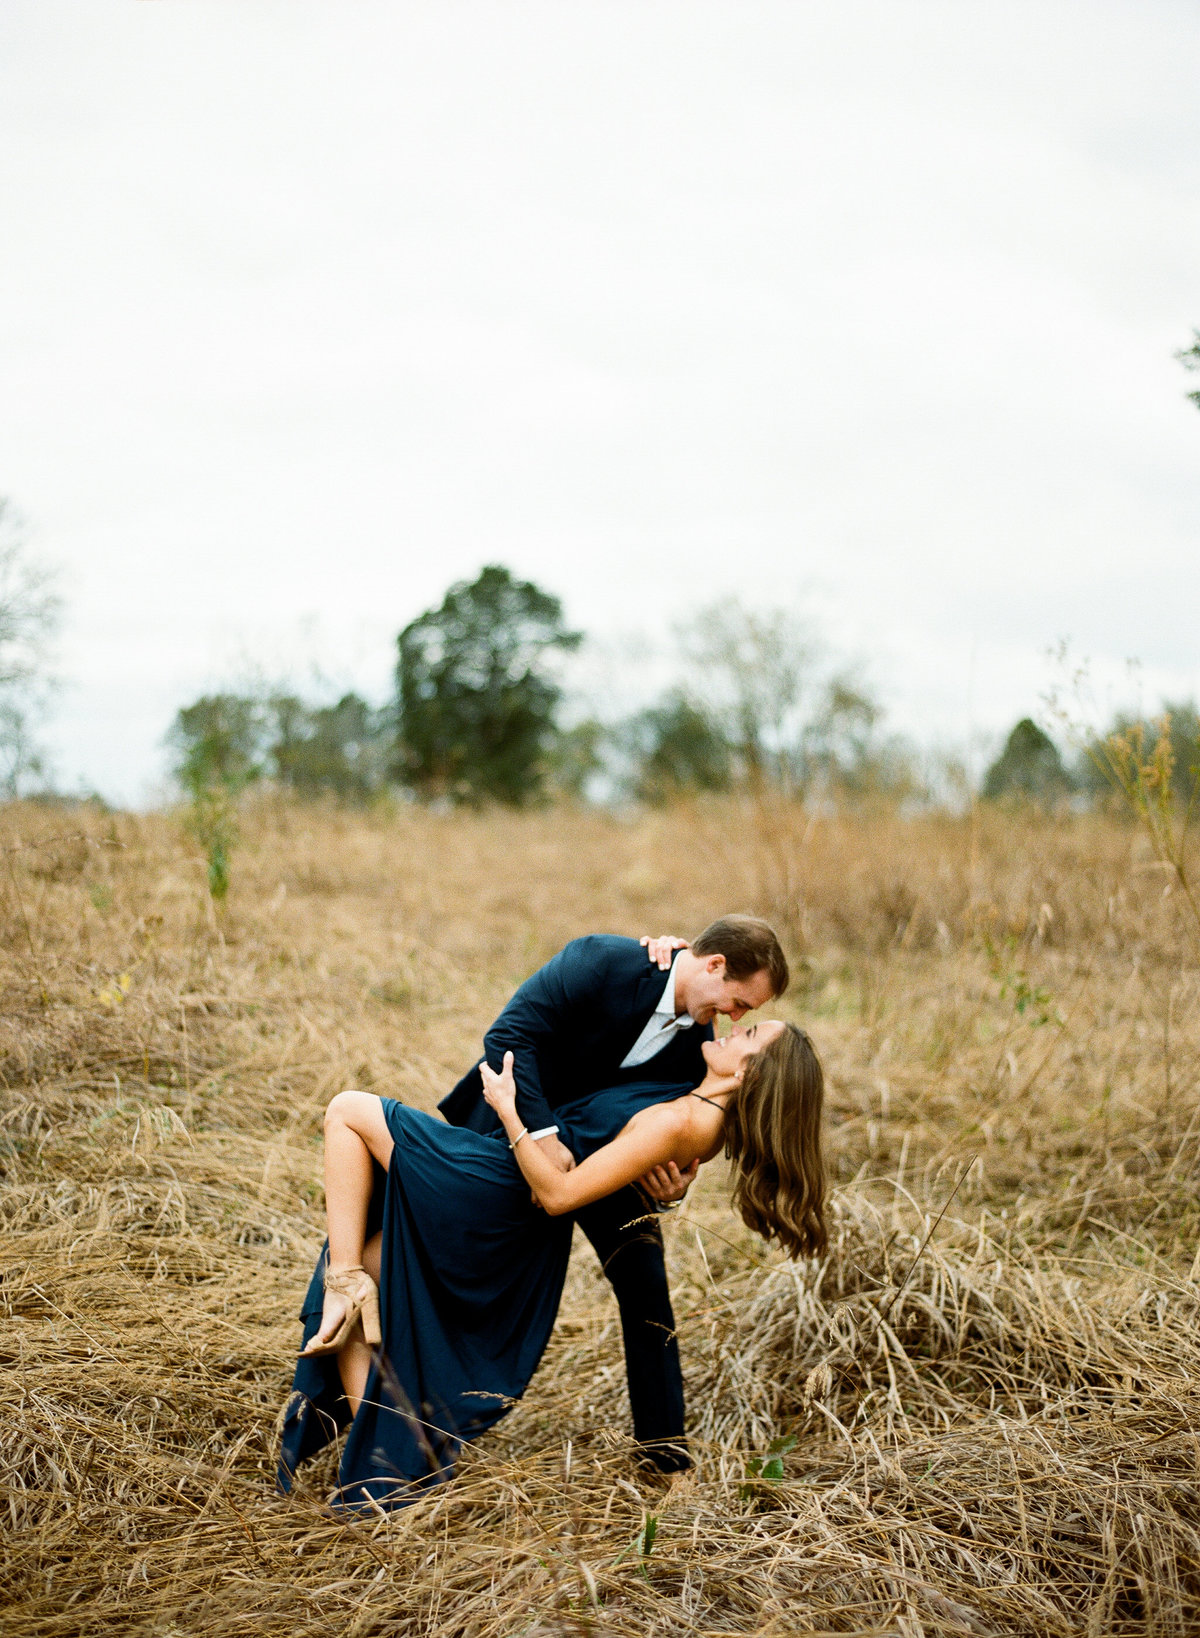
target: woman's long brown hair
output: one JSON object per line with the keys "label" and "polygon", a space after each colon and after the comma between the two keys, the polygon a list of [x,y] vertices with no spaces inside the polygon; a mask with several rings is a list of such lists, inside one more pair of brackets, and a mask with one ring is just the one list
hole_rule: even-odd
{"label": "woman's long brown hair", "polygon": [[775,1238],[791,1258],[821,1253],[827,1242],[824,1213],[826,1183],[821,1137],[824,1085],[822,1065],[806,1033],[788,1023],[778,1036],[746,1061],[741,1086],[727,1106],[724,1122],[725,1152],[737,1169],[732,1201],[747,1226],[769,1240]]}

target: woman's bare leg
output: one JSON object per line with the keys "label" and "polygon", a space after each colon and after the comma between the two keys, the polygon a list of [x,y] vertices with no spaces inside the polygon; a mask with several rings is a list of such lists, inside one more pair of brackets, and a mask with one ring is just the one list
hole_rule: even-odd
{"label": "woman's bare leg", "polygon": [[[351,1407],[352,1413],[356,1414],[364,1394],[371,1364],[373,1350],[366,1344],[359,1326],[337,1356],[337,1363],[344,1391]],[[381,1234],[377,1233],[365,1243],[361,1264],[377,1285],[381,1279]]]}
{"label": "woman's bare leg", "polygon": [[[373,1258],[366,1262],[366,1224],[373,1183],[372,1160],[387,1168],[393,1145],[379,1097],[358,1091],[345,1091],[331,1100],[325,1115],[325,1184],[330,1273],[363,1265],[378,1283],[379,1269],[378,1235],[372,1238]],[[357,1333],[339,1354],[339,1366],[348,1397],[355,1411],[364,1389],[371,1351]],[[347,1297],[334,1291],[326,1291],[321,1326],[308,1348],[319,1346],[336,1332],[347,1307]]]}

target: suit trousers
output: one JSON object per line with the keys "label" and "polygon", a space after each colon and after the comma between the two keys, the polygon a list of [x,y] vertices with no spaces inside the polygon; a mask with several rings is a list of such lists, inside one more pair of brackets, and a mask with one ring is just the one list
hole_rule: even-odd
{"label": "suit trousers", "polygon": [[574,1217],[592,1244],[618,1301],[623,1334],[628,1388],[635,1436],[648,1460],[662,1472],[681,1471],[691,1466],[684,1430],[684,1399],[677,1336],[667,1280],[661,1230],[654,1207],[633,1184],[579,1210]]}

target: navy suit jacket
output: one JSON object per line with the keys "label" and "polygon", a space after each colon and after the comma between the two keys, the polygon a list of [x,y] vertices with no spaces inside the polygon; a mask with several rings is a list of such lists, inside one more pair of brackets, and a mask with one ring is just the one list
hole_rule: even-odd
{"label": "navy suit jacket", "polygon": [[[700,1045],[714,1036],[711,1025],[695,1025],[679,1032],[646,1064],[622,1071],[621,1062],[639,1037],[663,993],[666,977],[635,939],[609,935],[590,935],[574,940],[522,984],[484,1037],[485,1060],[499,1073],[505,1051],[513,1051],[517,1109],[523,1123],[532,1130],[555,1124],[554,1109],[592,1091],[634,1080],[699,1084],[706,1071]],[[485,1132],[497,1129],[498,1118],[485,1100],[477,1064],[438,1105],[447,1122]]]}

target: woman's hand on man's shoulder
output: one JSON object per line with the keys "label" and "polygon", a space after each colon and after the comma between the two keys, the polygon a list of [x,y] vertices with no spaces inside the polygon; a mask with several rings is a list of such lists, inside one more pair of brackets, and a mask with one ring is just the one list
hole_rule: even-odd
{"label": "woman's hand on man's shoulder", "polygon": [[656,937],[644,935],[638,940],[646,950],[648,959],[651,964],[655,964],[663,971],[667,971],[672,966],[675,955],[679,949],[685,949],[689,947],[688,941],[675,935],[660,935]]}

